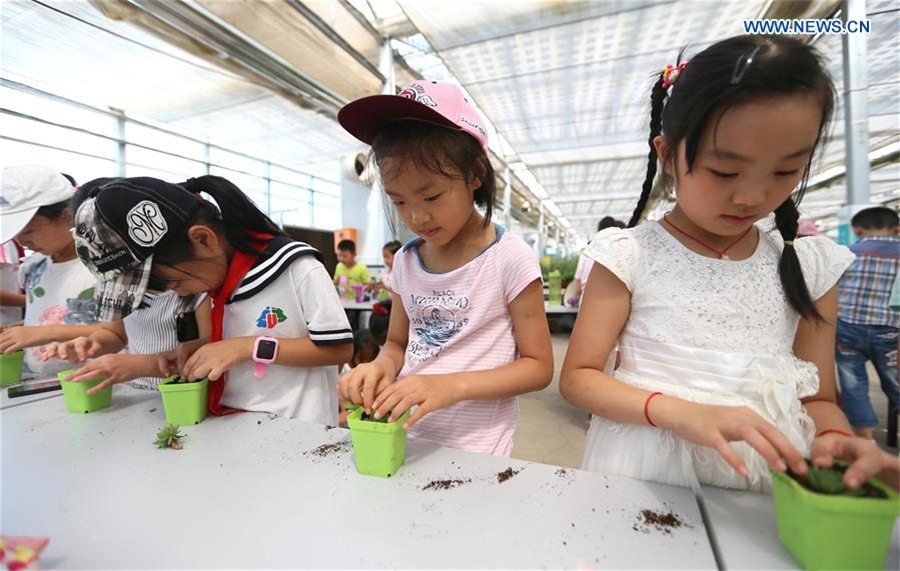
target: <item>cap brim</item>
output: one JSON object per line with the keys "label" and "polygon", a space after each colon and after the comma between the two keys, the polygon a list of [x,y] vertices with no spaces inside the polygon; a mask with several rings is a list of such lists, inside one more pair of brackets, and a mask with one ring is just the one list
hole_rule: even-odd
{"label": "cap brim", "polygon": [[153,257],[151,255],[140,264],[116,273],[114,277],[97,282],[94,296],[98,303],[98,319],[103,322],[113,321],[122,319],[140,307],[146,292],[151,270]]}
{"label": "cap brim", "polygon": [[344,106],[338,113],[338,120],[342,127],[355,137],[366,144],[370,144],[379,130],[389,122],[402,119],[410,119],[428,122],[458,130],[464,130],[432,108],[417,101],[396,95],[375,95],[356,100]]}
{"label": "cap brim", "polygon": [[17,235],[30,221],[40,207],[34,207],[24,211],[12,213],[4,213],[0,219],[0,227],[0,244],[5,243]]}

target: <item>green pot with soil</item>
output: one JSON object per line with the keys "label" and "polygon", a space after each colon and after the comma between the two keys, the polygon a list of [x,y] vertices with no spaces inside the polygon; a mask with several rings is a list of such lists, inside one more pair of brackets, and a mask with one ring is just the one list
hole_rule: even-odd
{"label": "green pot with soil", "polygon": [[846,464],[836,463],[834,467],[825,469],[811,466],[809,476],[805,479],[790,473],[772,471],[779,537],[787,549],[806,570],[842,569],[883,569],[895,520],[900,512],[900,496],[877,480],[871,479],[857,490],[848,490],[843,485],[842,479]]}
{"label": "green pot with soil", "polygon": [[82,414],[96,411],[109,406],[111,399],[112,387],[108,387],[88,396],[87,391],[102,382],[105,378],[101,377],[79,382],[65,381],[66,377],[78,371],[78,368],[57,373],[57,377],[60,382],[63,393],[65,403],[69,412]]}
{"label": "green pot with soil", "polygon": [[386,417],[380,420],[376,420],[368,416],[363,408],[359,406],[346,418],[351,432],[352,442],[357,470],[360,474],[384,477],[389,477],[395,474],[405,459],[407,440],[407,431],[402,427],[409,417],[408,411],[394,422],[386,422]]}
{"label": "green pot with soil", "polygon": [[159,384],[159,391],[162,397],[167,422],[179,426],[199,424],[206,417],[207,411],[208,379],[197,381],[189,381],[177,375],[173,375],[167,378]]}
{"label": "green pot with soil", "polygon": [[21,381],[25,352],[23,351],[19,351],[7,354],[0,354],[0,386],[4,386],[14,384]]}

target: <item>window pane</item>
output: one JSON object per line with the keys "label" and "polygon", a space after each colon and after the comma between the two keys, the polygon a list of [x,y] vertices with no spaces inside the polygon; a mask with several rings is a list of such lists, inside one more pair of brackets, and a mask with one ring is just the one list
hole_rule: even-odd
{"label": "window pane", "polygon": [[267,213],[266,186],[266,182],[263,178],[251,176],[231,170],[218,167],[210,167],[210,174],[223,177],[227,179],[241,189],[245,194],[247,194],[260,210]]}
{"label": "window pane", "polygon": [[200,143],[189,140],[176,135],[157,130],[130,122],[126,122],[125,129],[125,138],[130,143],[135,143],[190,158],[201,162],[205,161],[205,145]]}
{"label": "window pane", "polygon": [[0,140],[0,168],[8,166],[27,164],[39,164],[53,168],[70,175],[80,184],[96,178],[117,176],[118,172],[115,161],[83,156],[72,152],[50,149],[36,145],[6,140]]}
{"label": "window pane", "polygon": [[[179,182],[187,178],[205,175],[205,165],[200,162],[177,157],[131,145],[127,145],[125,155],[128,166],[126,172],[138,172],[141,168],[161,171],[168,174],[164,177],[158,177],[171,182]],[[128,176],[145,176],[128,174]]]}
{"label": "window pane", "polygon": [[244,172],[261,177],[265,176],[265,165],[263,161],[252,159],[215,147],[210,147],[210,162],[221,167],[227,166],[229,168]]}

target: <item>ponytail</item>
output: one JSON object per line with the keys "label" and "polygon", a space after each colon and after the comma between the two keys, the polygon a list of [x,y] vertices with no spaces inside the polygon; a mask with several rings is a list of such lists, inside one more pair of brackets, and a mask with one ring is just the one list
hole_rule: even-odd
{"label": "ponytail", "polygon": [[264,213],[235,185],[225,178],[211,175],[206,175],[196,178],[191,178],[178,185],[199,197],[201,192],[210,196],[218,207],[218,211],[209,201],[202,201],[203,205],[195,218],[190,224],[207,223],[223,233],[231,246],[237,250],[249,254],[255,254],[259,251],[257,246],[267,240],[258,237],[258,235],[286,235],[283,231]]}
{"label": "ponytail", "polygon": [[654,139],[662,133],[662,119],[664,104],[667,94],[667,89],[663,86],[664,80],[663,74],[661,72],[651,91],[651,111],[649,145],[650,149],[648,159],[647,171],[638,203],[628,224],[629,228],[637,225],[641,218],[651,193],[657,169],[658,157]]}
{"label": "ponytail", "polygon": [[779,276],[786,296],[791,306],[804,318],[811,318],[818,322],[823,320],[807,288],[799,258],[794,247],[794,240],[796,239],[799,219],[799,212],[793,199],[790,195],[784,202],[775,209],[775,224],[785,243],[779,263]]}
{"label": "ponytail", "polygon": [[[259,253],[259,245],[264,243],[269,239],[264,235],[275,236],[286,234],[266,215],[235,185],[226,179],[218,176],[206,175],[178,183],[178,187],[196,196],[199,203],[199,207],[185,225],[185,229],[198,224],[208,226],[226,239],[230,246],[243,253],[255,255]],[[186,231],[168,240],[154,252],[154,265],[173,267],[188,261],[203,261],[194,255],[193,248]],[[166,279],[151,271],[148,283],[148,289],[162,291],[170,288]],[[215,203],[202,199],[200,192],[209,195]],[[192,275],[182,270],[185,275]]]}

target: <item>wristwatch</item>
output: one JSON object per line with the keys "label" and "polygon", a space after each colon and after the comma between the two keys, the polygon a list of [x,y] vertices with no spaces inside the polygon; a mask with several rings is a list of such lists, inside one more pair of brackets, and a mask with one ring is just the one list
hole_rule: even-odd
{"label": "wristwatch", "polygon": [[260,336],[255,339],[252,358],[255,363],[254,372],[254,376],[261,379],[265,374],[267,365],[274,363],[277,357],[279,342],[277,338],[265,336]]}

